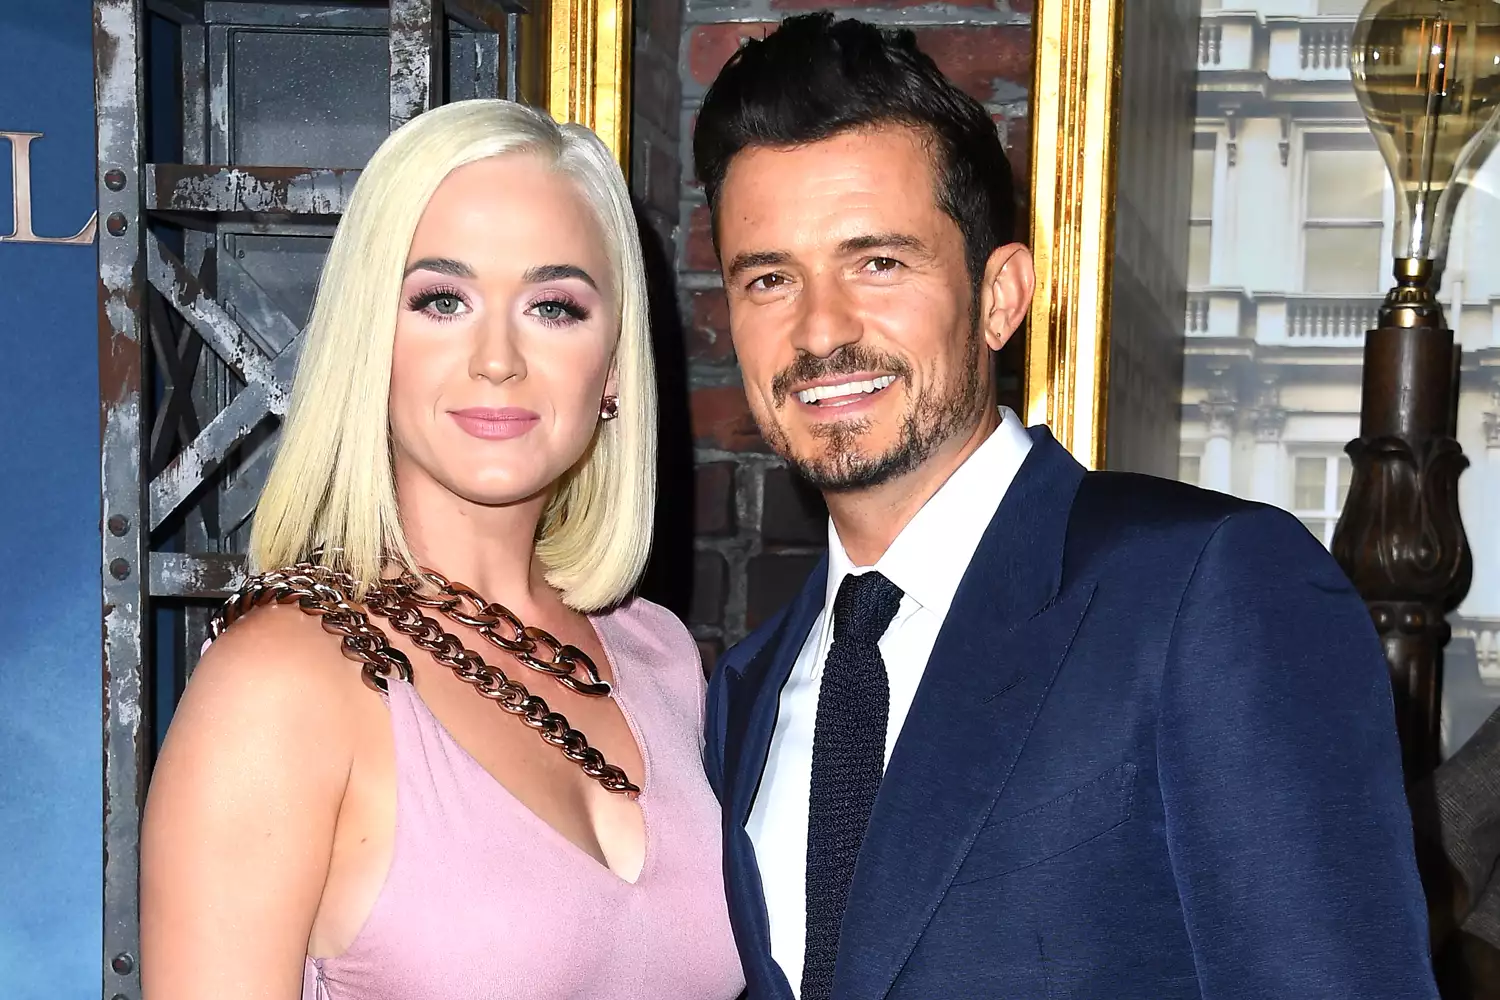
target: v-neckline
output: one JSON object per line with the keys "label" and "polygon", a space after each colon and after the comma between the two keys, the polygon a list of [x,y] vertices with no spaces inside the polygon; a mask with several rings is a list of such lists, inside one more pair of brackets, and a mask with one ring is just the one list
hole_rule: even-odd
{"label": "v-neckline", "polygon": [[459,758],[475,769],[519,812],[551,838],[605,876],[624,888],[639,886],[647,876],[654,856],[652,830],[647,804],[652,784],[652,773],[649,751],[644,737],[623,695],[626,686],[622,683],[619,661],[600,625],[603,616],[586,615],[610,667],[613,700],[625,721],[634,741],[641,764],[640,792],[635,800],[642,824],[643,852],[640,870],[632,882],[575,842],[538,814],[467,750],[430,707],[412,682],[408,685],[411,694],[422,711],[432,722],[441,739],[453,749]]}

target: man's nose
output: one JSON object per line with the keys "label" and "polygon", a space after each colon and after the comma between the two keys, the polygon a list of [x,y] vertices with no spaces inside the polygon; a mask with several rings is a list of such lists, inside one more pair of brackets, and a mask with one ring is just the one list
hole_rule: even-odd
{"label": "man's nose", "polygon": [[848,291],[835,274],[809,276],[800,297],[800,312],[793,338],[793,347],[817,357],[827,357],[843,347],[861,340],[863,327]]}

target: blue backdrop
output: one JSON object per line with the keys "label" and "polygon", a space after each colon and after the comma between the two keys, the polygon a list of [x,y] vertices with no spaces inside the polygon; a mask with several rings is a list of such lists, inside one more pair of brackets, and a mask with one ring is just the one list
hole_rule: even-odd
{"label": "blue backdrop", "polygon": [[[97,997],[101,978],[102,779],[100,650],[99,425],[94,247],[0,242],[0,514],[0,908],[0,988],[9,1000]],[[43,237],[72,237],[90,219],[94,204],[94,139],[90,0],[0,0],[0,131],[43,133],[30,147],[33,230]],[[10,143],[0,139],[0,237],[11,233],[14,185]]]}

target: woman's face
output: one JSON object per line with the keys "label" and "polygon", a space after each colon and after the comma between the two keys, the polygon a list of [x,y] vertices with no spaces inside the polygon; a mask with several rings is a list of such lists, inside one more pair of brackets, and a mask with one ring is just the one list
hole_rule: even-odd
{"label": "woman's face", "polygon": [[397,483],[421,476],[476,504],[499,505],[521,501],[545,491],[582,457],[596,430],[619,331],[619,305],[600,225],[575,183],[525,153],[480,160],[455,170],[441,183],[422,215],[407,258],[396,327],[390,396],[390,422]]}

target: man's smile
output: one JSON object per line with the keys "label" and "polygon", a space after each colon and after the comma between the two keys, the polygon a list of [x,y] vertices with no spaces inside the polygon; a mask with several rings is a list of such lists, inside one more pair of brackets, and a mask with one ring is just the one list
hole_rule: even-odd
{"label": "man's smile", "polygon": [[870,379],[845,381],[833,384],[816,385],[797,391],[794,395],[801,402],[808,405],[825,406],[838,406],[847,405],[863,397],[878,393],[896,381],[896,375],[883,375]]}

